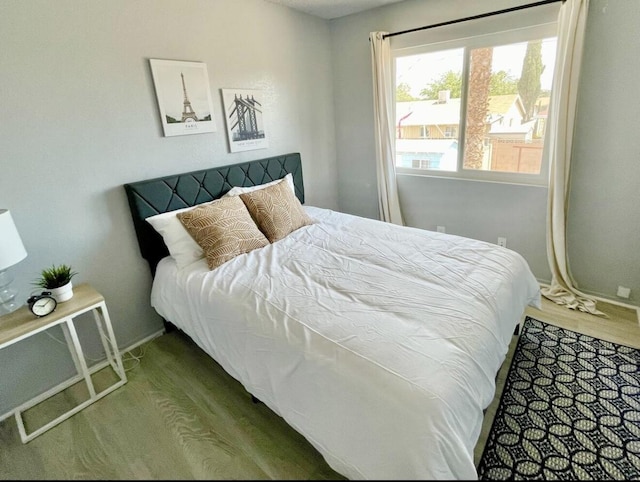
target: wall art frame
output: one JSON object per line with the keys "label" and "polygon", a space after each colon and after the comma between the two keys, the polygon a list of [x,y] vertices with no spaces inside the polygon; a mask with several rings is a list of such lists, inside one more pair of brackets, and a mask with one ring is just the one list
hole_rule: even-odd
{"label": "wall art frame", "polygon": [[254,89],[221,89],[229,149],[231,153],[266,148],[269,144],[264,125],[264,95],[262,90]]}
{"label": "wall art frame", "polygon": [[175,136],[214,132],[216,129],[212,99],[206,63],[201,62],[155,59],[149,59],[163,130],[165,136]]}

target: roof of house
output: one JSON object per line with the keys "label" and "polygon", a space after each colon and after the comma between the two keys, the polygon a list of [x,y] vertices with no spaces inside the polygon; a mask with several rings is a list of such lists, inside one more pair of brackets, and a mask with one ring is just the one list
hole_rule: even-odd
{"label": "roof of house", "polygon": [[[396,125],[400,124],[404,126],[413,125],[452,125],[459,124],[460,120],[460,98],[453,98],[444,103],[440,103],[436,100],[428,100],[401,102],[396,103]],[[508,94],[508,95],[489,96],[489,110],[490,118],[497,118],[507,113],[514,103],[517,103],[518,108],[525,112],[518,94]]]}
{"label": "roof of house", "polygon": [[398,102],[396,105],[396,125],[420,125],[451,124],[459,124],[460,118],[460,98],[454,98],[445,103],[440,103],[436,100],[426,100],[420,101]]}
{"label": "roof of house", "polygon": [[524,111],[520,98],[518,94],[509,94],[505,95],[489,96],[489,112],[492,114],[506,114],[513,105],[513,104],[517,102],[519,107]]}
{"label": "roof of house", "polygon": [[444,153],[451,149],[456,149],[458,144],[457,140],[453,139],[396,139],[396,152],[413,153]]}
{"label": "roof of house", "polygon": [[526,134],[533,131],[535,125],[535,121],[533,120],[528,122],[520,124],[521,123],[510,126],[507,124],[503,125],[499,123],[495,123],[491,124],[491,128],[488,133],[490,135],[522,134]]}

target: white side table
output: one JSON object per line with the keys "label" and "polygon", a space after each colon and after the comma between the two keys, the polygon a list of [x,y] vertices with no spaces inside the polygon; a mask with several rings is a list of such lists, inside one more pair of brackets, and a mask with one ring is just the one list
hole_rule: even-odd
{"label": "white side table", "polygon": [[[127,380],[107,309],[103,296],[86,283],[74,287],[74,295],[70,300],[58,304],[54,312],[41,318],[37,317],[25,306],[9,314],[0,317],[0,349],[13,344],[57,325],[61,326],[77,371],[77,375],[16,408],[14,412],[22,442],[26,443],[123,385]],[[103,363],[89,370],[74,324],[74,318],[92,310],[109,364],[119,378],[117,382],[97,394],[90,374],[105,367]],[[67,388],[84,379],[91,397],[38,429],[27,434],[22,416],[23,412]]]}

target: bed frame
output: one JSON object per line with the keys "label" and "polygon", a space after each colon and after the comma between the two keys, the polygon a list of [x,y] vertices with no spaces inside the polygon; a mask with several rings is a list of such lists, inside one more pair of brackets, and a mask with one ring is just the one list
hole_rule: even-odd
{"label": "bed frame", "polygon": [[158,262],[169,254],[168,250],[162,238],[145,219],[150,216],[183,208],[218,199],[235,186],[247,187],[261,184],[282,178],[290,172],[293,176],[296,196],[304,204],[304,188],[300,153],[291,153],[284,155],[224,166],[161,177],[130,183],[124,185],[129,204],[141,255],[149,264],[152,276],[154,276]]}

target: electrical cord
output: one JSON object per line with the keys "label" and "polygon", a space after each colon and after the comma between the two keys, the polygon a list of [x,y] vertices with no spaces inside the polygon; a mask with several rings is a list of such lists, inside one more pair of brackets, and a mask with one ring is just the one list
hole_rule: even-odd
{"label": "electrical cord", "polygon": [[[124,367],[125,372],[131,371],[139,365],[145,353],[145,348],[141,345],[137,347],[122,354],[122,361],[124,366],[125,362],[135,362],[132,366],[128,367]],[[44,332],[51,338],[61,345],[67,346],[67,343],[60,340],[48,331],[48,330]],[[104,360],[104,358],[92,358],[84,354],[85,359],[89,361],[96,362],[100,362]],[[101,333],[101,337],[110,345],[110,341],[105,337]],[[133,350],[137,350],[136,349],[140,351],[138,355],[133,354]]]}
{"label": "electrical cord", "polygon": [[135,348],[135,349],[139,350],[140,354],[135,356],[133,353],[133,349],[127,352],[122,355],[122,359],[123,365],[127,362],[132,362],[130,361],[136,362],[132,366],[123,368],[125,372],[127,372],[134,369],[140,364],[145,352],[144,346],[141,345]]}

